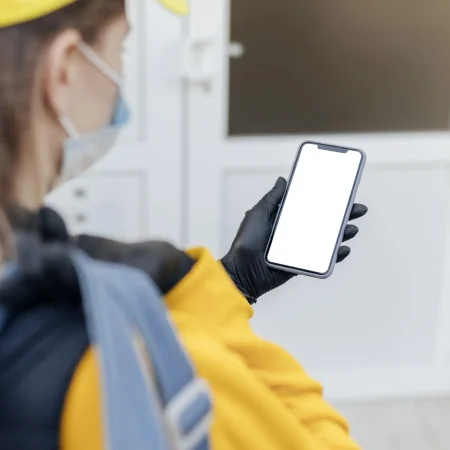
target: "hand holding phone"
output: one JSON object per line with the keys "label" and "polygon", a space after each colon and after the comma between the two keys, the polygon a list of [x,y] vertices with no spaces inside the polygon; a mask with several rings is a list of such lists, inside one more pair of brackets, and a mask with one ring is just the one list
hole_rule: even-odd
{"label": "hand holding phone", "polygon": [[[273,188],[250,210],[246,214],[240,226],[239,230],[227,255],[221,260],[228,273],[238,288],[250,303],[255,303],[259,297],[280,286],[296,275],[296,274],[271,268],[267,265],[264,255],[269,238],[272,232],[275,219],[281,202],[285,193],[287,184],[285,180],[280,177]],[[353,220],[366,215],[367,207],[355,203],[349,220]],[[347,241],[355,237],[358,231],[357,227],[353,225],[346,225],[343,241]],[[349,254],[351,250],[344,245],[338,252],[337,262],[343,261]]]}
{"label": "hand holding phone", "polygon": [[364,152],[358,150],[308,142],[302,145],[297,155],[291,174],[286,192],[280,207],[265,255],[268,266],[274,269],[321,278],[326,278],[331,275],[338,257],[339,247],[345,236],[346,227],[351,215],[354,200],[363,171],[366,158]]}

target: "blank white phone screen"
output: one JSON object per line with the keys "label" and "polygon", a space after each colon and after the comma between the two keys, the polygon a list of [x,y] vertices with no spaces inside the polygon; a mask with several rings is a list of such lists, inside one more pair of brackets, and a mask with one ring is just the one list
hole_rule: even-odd
{"label": "blank white phone screen", "polygon": [[321,149],[315,144],[305,144],[302,148],[278,221],[267,256],[268,262],[319,274],[326,274],[331,266],[333,255],[361,162],[362,156],[360,152],[349,150],[345,153]]}

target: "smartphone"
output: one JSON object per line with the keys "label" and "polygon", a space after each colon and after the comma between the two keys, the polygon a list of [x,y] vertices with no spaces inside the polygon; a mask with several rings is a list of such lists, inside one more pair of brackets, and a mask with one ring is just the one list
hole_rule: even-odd
{"label": "smartphone", "polygon": [[361,150],[311,142],[304,142],[298,152],[289,179],[287,189],[279,209],[265,255],[267,265],[272,268],[319,278],[328,278],[333,272],[338,252],[351,211],[365,165],[366,155]]}

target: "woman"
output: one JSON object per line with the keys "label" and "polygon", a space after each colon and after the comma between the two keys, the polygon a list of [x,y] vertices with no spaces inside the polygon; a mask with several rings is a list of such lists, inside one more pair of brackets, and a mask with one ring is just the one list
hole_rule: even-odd
{"label": "woman", "polygon": [[[216,262],[205,249],[195,249],[185,253],[165,243],[152,242],[130,245],[90,236],[69,237],[62,221],[55,213],[42,207],[43,198],[52,187],[79,174],[108,150],[128,115],[120,90],[122,66],[121,49],[128,30],[124,0],[0,0],[0,205],[1,217],[0,238],[1,262],[5,263],[17,253],[14,236],[30,232],[50,249],[53,242],[69,242],[98,260],[117,261],[141,269],[155,281],[164,294],[172,318],[198,371],[210,384],[214,397],[213,447],[220,449],[251,449],[354,450],[359,448],[350,438],[345,420],[323,400],[321,386],[309,378],[292,357],[280,348],[257,338],[250,329],[251,305],[263,294],[287,281],[291,275],[269,270],[264,263],[263,254],[276,210],[285,189],[285,180],[279,179],[274,187],[246,216],[231,249],[221,262]],[[88,343],[83,316],[80,311],[78,288],[63,290],[70,268],[54,265],[43,270],[30,251],[25,259],[34,275],[34,283],[19,288],[0,300],[16,311],[0,336],[0,448],[9,450],[61,448],[65,450],[98,450],[105,447],[101,424],[99,373],[96,357]],[[188,12],[184,0],[160,0],[178,14]],[[352,218],[363,216],[368,209],[355,204]],[[358,229],[348,225],[345,239],[354,238]],[[344,246],[340,252],[340,261],[350,253]]]}

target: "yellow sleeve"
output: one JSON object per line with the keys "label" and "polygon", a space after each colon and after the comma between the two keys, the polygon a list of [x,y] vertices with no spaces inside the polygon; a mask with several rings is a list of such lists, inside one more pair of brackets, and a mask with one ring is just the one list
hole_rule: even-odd
{"label": "yellow sleeve", "polygon": [[[360,450],[348,435],[346,421],[323,400],[321,386],[310,378],[290,355],[280,348],[257,338],[250,329],[249,322],[252,310],[246,301],[235,288],[228,276],[206,251],[193,251],[198,261],[191,273],[168,295],[167,300],[171,314],[182,340],[198,371],[211,385],[214,403],[214,422],[212,432],[213,450]],[[62,417],[60,438],[62,450],[104,450],[101,408],[101,390],[98,364],[93,350],[89,349],[82,359],[75,373],[67,394]]]}
{"label": "yellow sleeve", "polygon": [[[254,376],[240,356],[227,349],[219,342],[202,330],[202,325],[183,313],[174,313],[175,321],[183,337],[183,341],[199,372],[211,385],[214,403],[214,421],[211,434],[213,450],[306,450],[353,449],[346,440],[343,446],[338,446],[339,440],[330,445],[319,439],[309,427],[299,423],[295,417],[280,401],[276,395]],[[75,374],[66,399],[61,426],[61,450],[105,450],[101,418],[101,389],[98,364],[93,351],[89,349],[84,356]]]}
{"label": "yellow sleeve", "polygon": [[220,263],[214,260],[205,249],[194,249],[189,252],[198,261],[192,272],[166,297],[169,308],[174,315],[178,311],[194,315],[196,319],[209,334],[222,343],[232,352],[240,356],[256,378],[272,391],[288,410],[293,414],[300,425],[307,428],[317,441],[317,445],[325,445],[326,449],[355,450],[360,448],[349,436],[349,428],[346,420],[324,400],[322,386],[311,378],[289,353],[275,345],[260,339],[253,333],[249,323],[253,310],[245,299],[235,287]]}
{"label": "yellow sleeve", "polygon": [[61,450],[105,450],[103,438],[102,410],[101,397],[100,374],[99,367],[94,350],[90,347],[81,360],[74,374],[66,396],[61,420],[60,441],[60,446]]}

